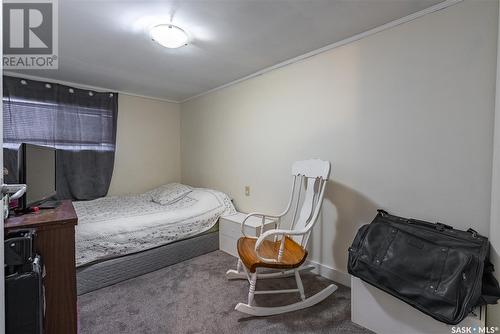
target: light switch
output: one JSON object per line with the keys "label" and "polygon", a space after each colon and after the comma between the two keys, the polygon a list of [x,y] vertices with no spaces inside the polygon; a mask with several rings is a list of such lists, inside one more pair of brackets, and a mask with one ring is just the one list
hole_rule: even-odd
{"label": "light switch", "polygon": [[250,186],[245,186],[245,196],[250,196]]}

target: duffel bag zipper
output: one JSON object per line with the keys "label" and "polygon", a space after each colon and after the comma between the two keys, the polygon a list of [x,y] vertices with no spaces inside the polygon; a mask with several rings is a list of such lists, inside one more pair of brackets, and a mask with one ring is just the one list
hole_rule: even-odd
{"label": "duffel bag zipper", "polygon": [[[443,231],[436,230],[436,229],[431,227],[420,225],[418,226],[423,227],[427,229],[432,232],[441,236]],[[456,235],[445,234],[446,236],[462,241],[470,241],[472,240],[464,238]],[[479,242],[480,242],[480,239],[476,237],[472,236],[470,236],[474,239]],[[408,223],[411,224],[411,220],[407,220]]]}

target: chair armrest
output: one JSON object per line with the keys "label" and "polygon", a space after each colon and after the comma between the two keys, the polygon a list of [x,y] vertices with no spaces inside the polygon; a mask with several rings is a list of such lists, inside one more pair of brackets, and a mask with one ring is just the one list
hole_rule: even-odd
{"label": "chair armrest", "polygon": [[264,223],[265,219],[268,218],[278,219],[284,215],[285,214],[278,215],[266,214],[257,212],[253,212],[246,215],[241,225],[241,232],[243,236],[248,238],[257,239],[257,237],[251,236],[247,236],[244,231],[245,229],[245,223],[249,218],[253,216],[262,217],[262,229],[263,231]]}
{"label": "chair armrest", "polygon": [[274,263],[278,262],[278,260],[276,259],[272,259],[261,257],[258,250],[263,241],[268,237],[274,235],[303,235],[307,233],[309,229],[297,230],[277,229],[273,229],[265,232],[258,238],[255,244],[255,252],[257,256],[260,260],[265,262]]}
{"label": "chair armrest", "polygon": [[262,216],[271,218],[275,218],[276,219],[282,217],[286,212],[278,215],[268,214],[257,212],[253,212],[246,215],[245,220],[252,216],[258,216],[262,217]]}

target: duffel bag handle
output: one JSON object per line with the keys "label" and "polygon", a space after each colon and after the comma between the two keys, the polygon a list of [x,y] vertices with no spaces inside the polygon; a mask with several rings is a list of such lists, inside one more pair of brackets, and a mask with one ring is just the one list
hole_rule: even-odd
{"label": "duffel bag handle", "polygon": [[412,218],[407,220],[408,223],[423,226],[438,229],[439,231],[439,228],[437,224],[432,223],[424,221],[413,219]]}
{"label": "duffel bag handle", "polygon": [[428,227],[433,228],[439,231],[443,231],[447,229],[453,229],[453,227],[439,222],[435,223],[432,223],[424,221],[413,219],[408,219],[408,223],[424,226]]}
{"label": "duffel bag handle", "polygon": [[446,229],[453,229],[453,227],[449,225],[438,222],[436,224],[436,229],[441,230],[439,231],[444,231]]}

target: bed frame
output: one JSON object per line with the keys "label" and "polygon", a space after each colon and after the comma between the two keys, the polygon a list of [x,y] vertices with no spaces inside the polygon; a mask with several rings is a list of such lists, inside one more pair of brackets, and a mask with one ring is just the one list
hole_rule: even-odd
{"label": "bed frame", "polygon": [[219,241],[218,222],[213,228],[202,234],[143,251],[119,257],[88,265],[85,265],[77,268],[77,295],[81,295],[93,291],[166,267],[219,249]]}

